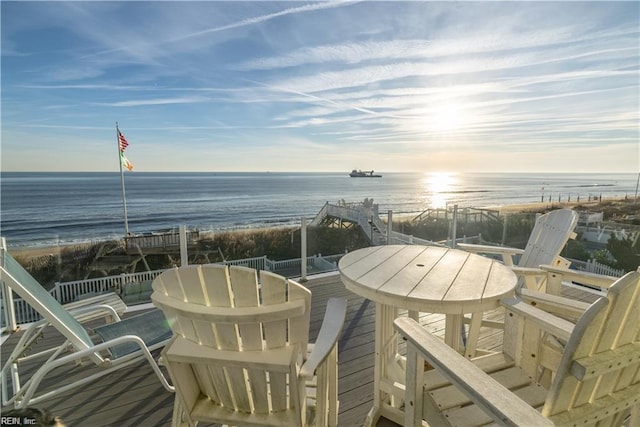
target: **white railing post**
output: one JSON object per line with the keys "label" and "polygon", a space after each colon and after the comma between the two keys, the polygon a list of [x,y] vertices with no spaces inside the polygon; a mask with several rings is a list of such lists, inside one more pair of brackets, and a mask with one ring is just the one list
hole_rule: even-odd
{"label": "white railing post", "polygon": [[118,294],[123,295],[125,292],[125,287],[127,276],[125,273],[121,273],[119,277],[119,287]]}
{"label": "white railing post", "polygon": [[509,216],[508,214],[504,216],[503,227],[503,231],[502,236],[501,245],[504,246],[506,241],[507,235],[507,229],[509,220]]}
{"label": "white railing post", "polygon": [[456,245],[457,233],[457,217],[458,205],[454,203],[453,211],[452,228],[451,243],[450,247],[454,249],[455,249]]}
{"label": "white railing post", "polygon": [[54,298],[62,304],[64,304],[64,302],[62,300],[62,295],[61,286],[60,282],[55,282],[54,284],[54,288],[52,289],[53,295]]}
{"label": "white railing post", "polygon": [[306,276],[307,272],[307,229],[306,218],[302,216],[301,221],[301,281],[305,281],[307,280]]}
{"label": "white railing post", "polygon": [[6,327],[9,331],[13,332],[18,329],[17,325],[13,295],[11,290],[2,280],[1,284],[2,298],[2,302],[4,306],[5,322]]}
{"label": "white railing post", "polygon": [[[6,285],[4,281],[0,281],[2,297],[2,301],[4,308],[6,327],[9,331],[13,332],[17,330],[17,326],[13,294],[10,288]],[[5,252],[7,249],[5,237],[0,237],[0,265],[4,268],[5,258]]]}
{"label": "white railing post", "polygon": [[392,210],[388,210],[387,229],[387,245],[391,245],[392,243],[392,232],[393,214]]}
{"label": "white railing post", "polygon": [[181,257],[181,266],[187,266],[188,264],[187,242],[186,229],[186,225],[180,225],[179,228],[180,255]]}

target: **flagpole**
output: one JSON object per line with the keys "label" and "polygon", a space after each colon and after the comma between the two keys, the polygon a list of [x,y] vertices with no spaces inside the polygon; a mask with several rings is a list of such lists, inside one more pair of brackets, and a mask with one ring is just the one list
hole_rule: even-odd
{"label": "flagpole", "polygon": [[124,175],[122,165],[120,143],[118,123],[116,122],[116,144],[118,155],[118,161],[120,173],[122,193],[123,205],[124,215],[125,237],[129,236],[129,232],[127,215],[127,211],[125,191],[125,186]]}

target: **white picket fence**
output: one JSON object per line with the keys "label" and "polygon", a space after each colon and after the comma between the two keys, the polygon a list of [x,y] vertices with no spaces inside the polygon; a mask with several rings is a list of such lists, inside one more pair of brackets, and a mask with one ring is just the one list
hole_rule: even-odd
{"label": "white picket fence", "polygon": [[57,300],[63,304],[75,301],[85,295],[99,294],[109,292],[114,292],[121,293],[128,284],[145,282],[146,281],[151,281],[157,276],[165,270],[151,271],[127,274],[121,274],[117,276],[112,276],[60,283],[56,282],[54,287],[50,292]]}
{"label": "white picket fence", "polygon": [[593,259],[586,262],[582,262],[572,261],[572,265],[574,265],[580,270],[592,273],[606,275],[616,277],[620,277],[624,275],[625,271],[621,269],[616,269],[607,265],[599,263]]}
{"label": "white picket fence", "polygon": [[[165,270],[156,270],[145,272],[127,274],[60,283],[60,282],[55,283],[54,287],[49,291],[52,296],[62,304],[65,304],[76,301],[84,297],[111,292],[122,294],[128,285],[138,284],[147,281],[151,281]],[[20,298],[14,298],[14,307],[17,324],[34,322],[42,318],[28,303]],[[4,304],[0,304],[0,309],[4,310]],[[2,318],[4,322],[4,314]]]}

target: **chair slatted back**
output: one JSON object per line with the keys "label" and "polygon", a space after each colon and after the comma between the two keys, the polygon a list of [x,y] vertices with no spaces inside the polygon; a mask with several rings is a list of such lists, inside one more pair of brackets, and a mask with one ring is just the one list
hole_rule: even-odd
{"label": "chair slatted back", "polygon": [[[76,350],[84,350],[94,345],[87,331],[44,287],[9,254],[4,246],[0,248],[0,280],[4,282],[17,294],[30,305],[68,340]],[[99,364],[104,360],[97,352],[89,356],[93,362]]]}
{"label": "chair slatted back", "polygon": [[523,253],[518,263],[519,267],[528,267],[537,268],[543,264],[552,264],[554,260],[558,257],[568,240],[574,236],[573,230],[577,224],[578,219],[578,215],[575,211],[568,209],[558,209],[542,215],[537,219]]}
{"label": "chair slatted back", "polygon": [[579,320],[565,348],[558,370],[551,387],[542,413],[558,424],[582,425],[600,420],[598,426],[621,425],[622,409],[640,405],[640,272],[631,272],[620,279],[608,290],[607,295],[591,305]]}
{"label": "chair slatted back", "polygon": [[[205,347],[232,352],[241,352],[245,355],[264,353],[266,359],[275,353],[269,351],[289,347],[295,347],[301,363],[305,356],[309,334],[309,323],[311,296],[310,291],[297,283],[275,274],[262,271],[258,282],[255,270],[243,267],[216,265],[195,265],[166,271],[154,280],[151,299],[165,314],[174,332],[188,340]],[[300,404],[296,381],[287,380],[290,371],[279,369],[269,370],[259,366],[247,367],[225,364],[221,359],[219,363],[190,363],[201,392],[215,402],[244,413],[264,413],[283,411]]]}

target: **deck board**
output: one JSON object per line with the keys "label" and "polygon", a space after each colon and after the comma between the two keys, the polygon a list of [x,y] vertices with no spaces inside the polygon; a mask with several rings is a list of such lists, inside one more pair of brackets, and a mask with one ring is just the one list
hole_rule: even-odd
{"label": "deck board", "polygon": [[[59,417],[69,426],[170,426],[173,407],[173,395],[164,389],[146,362],[141,362],[95,381],[83,387],[75,389],[35,406],[46,408]],[[375,304],[352,293],[345,289],[337,274],[319,276],[304,283],[312,292],[312,305],[310,335],[313,342],[319,330],[328,298],[334,296],[346,297],[348,301],[346,322],[339,344],[339,425],[347,427],[362,425],[372,404],[373,394],[373,383]],[[444,336],[444,315],[422,313],[419,321],[430,331],[440,336]],[[479,347],[494,350],[499,349],[502,332],[482,327]],[[87,371],[71,368],[59,370],[47,383],[54,384],[64,378],[73,378]],[[60,334],[49,327],[44,337],[34,348],[43,348],[62,339]],[[1,347],[2,360],[6,360],[21,334],[15,333]],[[577,289],[570,290],[572,297],[583,299],[583,295]],[[489,317],[500,318],[502,312],[498,310]],[[380,426],[394,424],[381,422]],[[88,365],[87,369],[98,369]]]}

